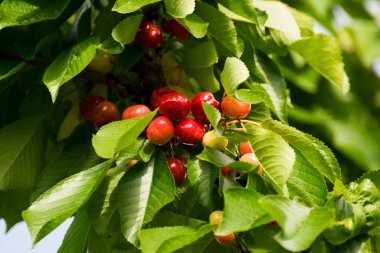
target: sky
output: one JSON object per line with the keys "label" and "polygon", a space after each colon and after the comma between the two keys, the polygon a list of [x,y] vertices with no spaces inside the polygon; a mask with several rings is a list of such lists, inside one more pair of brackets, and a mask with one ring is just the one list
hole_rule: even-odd
{"label": "sky", "polygon": [[17,224],[6,234],[5,233],[6,226],[4,220],[0,219],[0,239],[1,253],[51,253],[56,252],[61,244],[65,234],[68,228],[72,221],[72,218],[66,221],[62,224],[55,230],[36,245],[34,249],[31,249],[32,243],[30,235],[26,225],[23,221]]}

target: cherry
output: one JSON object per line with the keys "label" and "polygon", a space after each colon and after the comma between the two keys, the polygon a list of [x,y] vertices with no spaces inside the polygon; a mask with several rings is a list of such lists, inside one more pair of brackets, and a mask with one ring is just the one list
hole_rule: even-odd
{"label": "cherry", "polygon": [[215,131],[214,130],[207,132],[203,137],[203,138],[202,142],[204,146],[208,146],[208,147],[220,150],[224,150],[227,146],[228,144],[228,140],[225,138],[221,136],[215,136]]}
{"label": "cherry", "polygon": [[181,120],[176,124],[175,129],[175,134],[178,141],[183,144],[192,145],[197,144],[201,142],[205,133],[204,127],[196,121],[190,118],[186,118]]}
{"label": "cherry", "polygon": [[224,246],[229,246],[233,244],[234,244],[236,239],[234,234],[232,232],[231,234],[223,235],[215,235],[215,237],[219,244],[223,245]]}
{"label": "cherry", "polygon": [[227,117],[232,118],[239,118],[237,119],[245,118],[249,113],[251,109],[251,105],[247,103],[240,102],[233,98],[228,96],[227,96],[223,98],[221,105],[222,111]]}
{"label": "cherry", "polygon": [[114,121],[120,120],[120,114],[119,110],[116,105],[112,102],[108,101],[103,101],[98,104],[95,107],[93,111],[93,117],[91,121],[98,127],[100,127]]}
{"label": "cherry", "polygon": [[129,119],[143,116],[147,114],[152,111],[146,106],[144,105],[132,105],[134,106],[130,106],[125,109],[122,114],[122,119]]}
{"label": "cherry", "polygon": [[167,161],[168,166],[175,180],[175,182],[177,186],[182,184],[184,181],[186,176],[186,172],[185,167],[182,162],[178,159],[174,158],[168,158]]}
{"label": "cherry", "polygon": [[239,147],[240,151],[242,154],[253,153],[253,150],[251,146],[250,142],[240,142]]}
{"label": "cherry", "polygon": [[158,87],[152,91],[150,99],[150,103],[153,108],[157,108],[159,105],[159,101],[161,97],[165,94],[170,93],[174,93],[176,92],[172,89],[168,87]]}
{"label": "cherry", "polygon": [[222,169],[222,173],[224,177],[229,177],[230,176],[230,172],[233,171],[231,169],[225,166],[223,166]]}
{"label": "cherry", "polygon": [[103,52],[96,55],[89,64],[88,67],[90,69],[94,71],[99,72],[103,74],[105,74],[111,71],[113,67],[113,63],[114,59],[113,55]]}
{"label": "cherry", "polygon": [[218,101],[214,98],[213,94],[209,92],[201,92],[197,94],[196,94],[191,103],[191,111],[197,121],[203,124],[208,124],[209,122],[205,114],[202,106],[202,102],[204,102],[214,107],[219,110],[220,109],[220,105]]}
{"label": "cherry", "polygon": [[187,31],[185,27],[184,27],[178,22],[174,19],[170,19],[172,20],[163,20],[162,23],[162,29],[166,32],[174,36],[178,39],[181,40],[185,40],[189,38],[190,37],[190,33]]}
{"label": "cherry", "polygon": [[183,94],[177,93],[167,93],[162,96],[159,101],[159,112],[163,115],[173,120],[178,120],[182,119],[186,117],[190,111],[190,109],[191,105],[189,100]]}
{"label": "cherry", "polygon": [[224,212],[219,210],[215,210],[217,211],[214,211],[210,214],[209,218],[210,224],[220,225],[222,223],[223,215]]}
{"label": "cherry", "polygon": [[105,100],[102,96],[96,95],[90,95],[83,99],[80,103],[79,108],[81,116],[86,120],[92,122],[94,117],[94,108],[101,102],[105,101]]}
{"label": "cherry", "polygon": [[244,155],[240,157],[240,161],[243,162],[249,163],[255,166],[261,165],[260,164],[255,154],[253,153],[247,153],[245,154]]}
{"label": "cherry", "polygon": [[274,221],[267,223],[266,226],[274,228],[279,228],[280,227],[278,223],[275,221]]}
{"label": "cherry", "polygon": [[160,116],[152,120],[147,129],[146,134],[147,132],[147,137],[149,141],[157,145],[161,145],[165,144],[170,141],[170,140],[174,135],[174,126],[170,119],[164,116]]}
{"label": "cherry", "polygon": [[131,161],[127,163],[127,166],[128,168],[133,167],[137,162],[138,164],[138,160],[131,160]]}
{"label": "cherry", "polygon": [[135,38],[136,43],[142,46],[146,46],[152,48],[157,48],[162,44],[163,38],[162,34],[160,29],[152,23],[147,21],[143,21],[140,25]]}

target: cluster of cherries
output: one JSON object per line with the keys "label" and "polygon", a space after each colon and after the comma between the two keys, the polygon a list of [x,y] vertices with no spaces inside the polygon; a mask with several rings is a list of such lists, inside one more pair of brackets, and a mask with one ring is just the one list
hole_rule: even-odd
{"label": "cluster of cherries", "polygon": [[[221,136],[215,136],[213,129],[206,133],[205,126],[210,123],[203,109],[202,103],[206,103],[223,112],[223,114],[232,119],[240,119],[246,117],[249,113],[251,108],[250,104],[240,102],[229,96],[224,97],[220,105],[211,92],[201,92],[195,95],[191,102],[185,95],[175,91],[168,87],[158,87],[151,93],[150,102],[153,109],[157,108],[161,115],[151,121],[146,130],[146,135],[150,142],[157,145],[164,145],[170,142],[174,138],[180,143],[184,145],[196,145],[203,142],[203,145],[220,150],[224,150],[227,146],[228,140]],[[92,123],[98,128],[110,122],[120,120],[120,114],[116,105],[100,96],[94,95],[87,97],[80,102],[80,112],[83,118]],[[174,158],[168,158],[167,162],[177,185],[182,184],[186,176],[186,170],[181,160]],[[127,107],[122,113],[121,118],[124,120],[143,116],[151,112],[150,108],[142,104],[138,104]],[[259,167],[259,162],[249,142],[242,142],[240,145],[240,151],[242,155],[240,161],[250,163]],[[222,167],[222,172],[224,176],[231,176],[233,171],[227,167]],[[257,173],[262,174],[261,167]],[[193,118],[188,117],[191,111]]]}
{"label": "cluster of cherries", "polygon": [[[162,44],[163,40],[163,35],[161,31],[157,26],[152,23],[148,21],[143,21],[140,25],[135,38],[136,43],[142,46],[146,46],[152,48],[158,48]],[[189,32],[179,23],[175,19],[167,20],[164,19],[161,24],[162,30],[169,34],[170,34],[180,40],[186,40],[191,36]]]}

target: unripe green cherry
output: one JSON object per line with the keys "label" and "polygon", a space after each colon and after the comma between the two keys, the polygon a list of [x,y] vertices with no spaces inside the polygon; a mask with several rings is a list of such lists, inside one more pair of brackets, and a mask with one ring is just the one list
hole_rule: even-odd
{"label": "unripe green cherry", "polygon": [[94,57],[90,63],[89,62],[88,68],[96,72],[103,73],[101,74],[106,74],[110,72],[112,70],[114,63],[114,56],[108,53],[104,52],[100,52]]}
{"label": "unripe green cherry", "polygon": [[227,146],[228,144],[228,140],[225,138],[221,136],[215,136],[215,132],[216,131],[212,130],[208,132],[203,136],[202,144],[203,142],[203,145],[208,147],[220,150],[224,150]]}

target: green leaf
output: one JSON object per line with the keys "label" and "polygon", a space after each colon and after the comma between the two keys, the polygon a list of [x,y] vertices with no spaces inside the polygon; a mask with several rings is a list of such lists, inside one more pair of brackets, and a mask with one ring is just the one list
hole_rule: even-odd
{"label": "green leaf", "polygon": [[[257,18],[256,8],[255,10],[254,2],[249,0],[242,0],[238,1],[232,0],[218,0],[217,2],[229,9],[229,12],[233,12],[230,14],[235,14],[230,16],[224,11],[222,11],[232,19],[237,16],[238,17],[240,17],[236,20],[248,22],[255,24],[258,24],[259,22]],[[219,9],[222,10],[222,6],[219,6]]]}
{"label": "green leaf", "polygon": [[35,244],[58,226],[65,220],[75,213],[79,208],[85,204],[103,179],[110,166],[112,161],[107,161],[89,169],[73,175],[60,182],[42,195],[25,211],[21,213],[28,227],[34,243]]}
{"label": "green leaf", "polygon": [[145,6],[154,3],[162,1],[160,0],[116,0],[116,1],[112,9],[112,11],[114,11],[125,14],[126,13],[130,13],[138,10]]}
{"label": "green leaf", "polygon": [[113,30],[112,33],[112,38],[116,41],[123,45],[129,44],[130,43],[134,41],[135,37],[142,19],[142,15],[133,15],[135,16],[130,16],[125,19],[118,24]]}
{"label": "green leaf", "polygon": [[155,115],[157,111],[153,111],[141,117],[134,118],[126,120],[116,121],[101,127],[99,131],[93,136],[92,143],[96,152],[100,157],[107,158],[111,158],[118,152],[122,150],[135,141],[140,134],[151,121]]}
{"label": "green leaf", "polygon": [[281,194],[288,195],[288,191],[286,186],[286,182],[293,168],[295,161],[295,154],[292,148],[284,140],[281,136],[275,133],[259,127],[248,125],[246,125],[247,131],[251,135],[249,138],[253,149],[266,175],[277,192]]}
{"label": "green leaf", "polygon": [[221,82],[228,96],[233,96],[236,90],[241,83],[247,80],[249,76],[249,72],[247,68],[244,63],[240,60],[234,57],[228,57],[225,62],[225,64],[223,70],[221,74]]}
{"label": "green leaf", "polygon": [[46,20],[55,19],[59,17],[70,1],[68,0],[41,1],[31,0],[3,0],[0,6],[0,30],[6,27],[15,26],[26,25],[39,22]]}
{"label": "green leaf", "polygon": [[203,38],[207,33],[207,29],[209,25],[209,24],[202,19],[197,15],[197,14],[193,13],[189,15],[188,15],[184,18],[180,18],[176,20],[183,26],[196,38]]}
{"label": "green leaf", "polygon": [[303,59],[321,74],[333,84],[337,86],[343,93],[347,93],[349,90],[349,80],[346,74],[344,69],[344,65],[342,59],[341,50],[337,42],[332,37],[325,35],[320,34],[316,34],[311,37],[306,39],[300,40],[292,44],[290,48],[303,57]]}
{"label": "green leaf", "polygon": [[185,54],[183,62],[181,64],[182,67],[187,68],[204,68],[211,67],[218,62],[218,56],[214,43],[210,40],[200,43],[191,49]]}
{"label": "green leaf", "polygon": [[175,186],[173,177],[167,165],[165,158],[158,152],[147,164],[139,163],[127,172],[120,183],[119,198],[119,208],[121,220],[121,226],[124,237],[131,243],[136,244],[137,236],[143,225],[151,221],[156,213],[166,204],[174,200],[175,190]]}
{"label": "green leaf", "polygon": [[197,227],[183,226],[165,227],[157,228],[142,230],[139,236],[141,243],[142,253],[161,253],[172,252],[192,243],[203,237],[209,233],[211,233],[213,225],[203,225],[205,226]]}
{"label": "green leaf", "polygon": [[232,21],[224,14],[215,8],[207,4],[199,2],[196,6],[196,13],[204,20],[209,23],[208,30],[208,34],[212,37],[214,41],[216,41],[221,45],[234,56],[239,57],[241,54],[238,44],[237,35],[236,29]]}
{"label": "green leaf", "polygon": [[188,177],[191,185],[193,187],[197,197],[201,204],[210,210],[212,210],[214,204],[213,191],[215,181],[219,174],[220,169],[211,164],[207,162],[192,158],[188,161],[187,168]]}
{"label": "green leaf", "polygon": [[221,114],[219,111],[219,110],[205,102],[202,102],[202,106],[203,110],[204,111],[207,118],[210,122],[212,126],[216,129],[218,128],[218,124],[221,119]]}
{"label": "green leaf", "polygon": [[282,138],[300,152],[307,161],[323,175],[332,183],[334,183],[336,179],[342,179],[341,172],[338,162],[335,157],[329,148],[317,139],[294,128],[280,123],[276,121],[271,120],[269,121],[265,121],[262,125],[262,127],[269,130],[282,136]]}
{"label": "green leaf", "polygon": [[100,163],[100,159],[95,153],[90,143],[86,141],[70,148],[66,150],[60,155],[56,158],[47,163],[40,175],[37,183],[31,196],[31,201],[35,201],[39,196],[59,182],[67,177],[86,169],[90,168]]}
{"label": "green leaf", "polygon": [[211,163],[219,167],[225,166],[235,161],[231,158],[222,152],[215,149],[210,149],[212,148],[205,147],[203,151],[196,157],[200,159],[201,160],[206,161]]}
{"label": "green leaf", "polygon": [[24,68],[25,64],[24,62],[7,61],[3,60],[0,59],[0,80],[6,79],[11,76],[15,74],[19,71]]}
{"label": "green leaf", "polygon": [[266,27],[275,29],[282,32],[282,34],[288,41],[293,42],[301,39],[301,33],[297,23],[289,7],[283,3],[276,1],[267,1],[255,0],[254,4],[256,8],[266,13],[268,17],[265,23]]}
{"label": "green leaf", "polygon": [[76,214],[74,219],[66,233],[64,238],[62,244],[56,253],[62,253],[83,252],[87,247],[87,239],[91,225],[90,220],[88,213],[87,205],[79,210]]}
{"label": "green leaf", "polygon": [[225,190],[224,191],[224,211],[222,223],[216,232],[217,235],[223,235],[235,232],[241,232],[249,230],[253,228],[267,223],[272,220],[266,213],[258,204],[258,200],[264,196],[255,191],[242,188],[230,188]]}
{"label": "green leaf", "polygon": [[263,79],[264,83],[260,85],[267,95],[264,101],[267,105],[276,115],[282,122],[287,123],[287,106],[288,94],[285,80],[282,76],[278,68],[274,62],[270,58],[263,54],[256,52],[254,56],[255,63],[256,69],[256,74]]}
{"label": "green leaf", "polygon": [[[276,230],[270,227],[262,227],[252,230],[250,234],[252,238],[248,237],[244,240],[246,240],[248,250],[249,250],[256,253],[289,253],[291,252],[286,250],[282,247],[275,241],[275,237],[277,232]],[[317,253],[321,253],[323,252],[319,252]]]}
{"label": "green leaf", "polygon": [[125,173],[125,166],[118,166],[118,167],[110,169],[107,173],[103,181],[94,193],[92,197],[89,202],[89,207],[90,215],[93,220],[93,228],[97,233],[102,234],[106,233],[106,228],[109,222],[117,207],[118,197],[118,192],[117,187],[120,181]]}
{"label": "green leaf", "polygon": [[250,89],[240,89],[235,91],[235,97],[240,101],[247,103],[253,104],[257,104],[267,100],[268,99],[266,91],[262,87],[262,86],[258,84],[256,85],[251,85]]}
{"label": "green leaf", "polygon": [[286,249],[295,252],[302,251],[308,249],[315,240],[325,229],[331,225],[335,218],[335,210],[324,207],[319,207],[311,209],[304,206],[296,202],[281,196],[268,195],[260,199],[259,202],[260,206],[274,218],[278,222],[282,229],[282,230],[275,238],[278,243]]}
{"label": "green leaf", "polygon": [[30,117],[16,121],[0,129],[0,140],[5,144],[0,146],[0,190],[23,189],[33,188],[36,177],[39,172],[40,171],[44,161],[45,143],[46,138],[44,128],[44,117],[38,116],[36,117]]}
{"label": "green leaf", "polygon": [[300,152],[298,149],[294,149],[296,156],[295,164],[291,173],[288,179],[287,184],[289,191],[290,197],[299,197],[303,202],[309,206],[324,206],[326,202],[326,199],[328,191],[325,180],[318,170],[312,165],[308,161]]}
{"label": "green leaf", "polygon": [[66,50],[61,53],[49,66],[46,70],[43,77],[43,81],[48,88],[52,97],[53,102],[56,100],[60,87],[65,83],[70,80],[78,74],[88,65],[95,55],[97,47],[99,43],[99,39],[97,36],[93,36]]}
{"label": "green leaf", "polygon": [[369,179],[378,186],[380,185],[380,170],[375,170],[377,171],[371,171],[364,174],[356,181],[359,182],[360,182],[364,180],[365,179]]}
{"label": "green leaf", "polygon": [[183,18],[190,14],[194,12],[195,6],[195,0],[164,0],[167,13],[176,18]]}
{"label": "green leaf", "polygon": [[191,68],[187,68],[186,71],[187,74],[192,77],[195,78],[199,85],[203,90],[206,90],[212,92],[216,92],[220,89],[220,85],[214,74],[214,72],[213,67],[208,67],[206,68],[195,68],[197,69]]}

